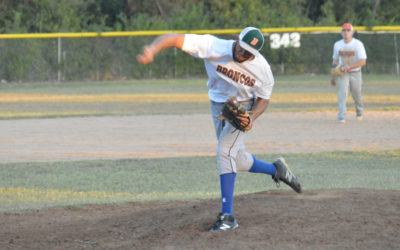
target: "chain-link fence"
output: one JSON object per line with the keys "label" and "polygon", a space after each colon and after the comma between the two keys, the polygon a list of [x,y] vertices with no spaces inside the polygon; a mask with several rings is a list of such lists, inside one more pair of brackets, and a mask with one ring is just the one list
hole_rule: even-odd
{"label": "chain-link fence", "polygon": [[[136,59],[136,55],[141,52],[143,46],[151,42],[156,37],[152,36],[133,37],[62,38],[38,39],[0,39],[0,80],[9,82],[16,81],[30,82],[35,81],[71,81],[129,79],[150,78],[179,78],[205,76],[204,61],[192,57],[179,50],[171,48],[164,51],[157,55],[153,63],[145,66],[139,64]],[[275,45],[272,34],[265,34],[265,44],[261,52],[269,62],[275,74],[329,74],[332,60],[333,43],[341,38],[340,33],[325,33],[315,34],[305,33],[301,35],[294,45],[289,37],[289,42],[284,39],[284,34],[279,34],[281,44]],[[400,35],[396,33],[356,33],[355,37],[361,40],[365,46],[368,58],[364,72],[378,74],[399,74],[398,56],[398,41],[400,44]],[[216,35],[225,39],[234,39],[235,35]]]}

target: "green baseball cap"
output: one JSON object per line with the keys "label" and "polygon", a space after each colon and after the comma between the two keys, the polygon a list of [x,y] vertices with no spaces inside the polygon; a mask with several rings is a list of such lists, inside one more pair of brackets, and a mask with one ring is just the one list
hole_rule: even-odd
{"label": "green baseball cap", "polygon": [[252,27],[246,27],[239,35],[239,44],[241,47],[254,55],[257,55],[259,51],[262,47],[264,43],[264,37],[260,30],[256,28]]}

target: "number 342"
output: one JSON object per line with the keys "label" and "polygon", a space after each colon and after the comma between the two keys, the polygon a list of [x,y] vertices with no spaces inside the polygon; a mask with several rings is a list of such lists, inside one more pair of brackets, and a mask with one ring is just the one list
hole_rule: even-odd
{"label": "number 342", "polygon": [[293,33],[284,33],[280,34],[278,33],[274,33],[270,35],[270,45],[272,49],[278,49],[282,46],[286,48],[287,47],[300,47],[300,33],[295,32]]}

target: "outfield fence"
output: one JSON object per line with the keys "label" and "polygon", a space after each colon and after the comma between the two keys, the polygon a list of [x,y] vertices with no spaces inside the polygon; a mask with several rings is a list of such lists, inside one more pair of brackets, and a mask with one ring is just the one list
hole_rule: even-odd
{"label": "outfield fence", "polygon": [[[241,29],[228,29],[226,30],[182,30],[148,31],[104,32],[69,33],[23,34],[0,34],[0,78],[1,82],[58,81],[111,80],[116,80],[146,78],[179,78],[205,76],[205,71],[202,60],[195,59],[176,49],[169,49],[157,55],[154,63],[144,66],[137,63],[135,56],[141,52],[143,45],[150,43],[156,36],[171,32],[180,33],[211,34],[227,39],[234,39],[236,34],[240,33]],[[266,42],[261,52],[271,64],[274,74],[329,74],[334,42],[341,39],[340,27],[298,27],[296,28],[261,28],[266,38]],[[400,26],[355,27],[355,37],[364,42],[368,57],[364,73],[385,74],[399,74],[399,38]]]}

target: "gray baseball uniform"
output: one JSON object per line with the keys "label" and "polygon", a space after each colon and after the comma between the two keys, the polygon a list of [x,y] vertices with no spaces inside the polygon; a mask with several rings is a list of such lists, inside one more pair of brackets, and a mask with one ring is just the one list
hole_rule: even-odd
{"label": "gray baseball uniform", "polygon": [[[362,86],[362,82],[361,67],[359,67],[354,69],[342,76],[338,78],[339,89],[338,92],[338,120],[344,120],[347,112],[346,103],[349,87],[355,104],[357,116],[362,116],[363,110],[363,102],[361,92]],[[349,43],[345,43],[344,39],[338,41],[334,44],[333,53],[333,60],[337,60],[341,65],[348,66],[354,64],[361,59],[365,59],[367,58],[365,49],[363,44],[359,39],[353,38]]]}

